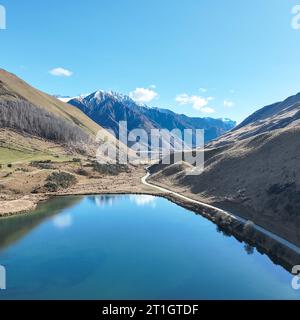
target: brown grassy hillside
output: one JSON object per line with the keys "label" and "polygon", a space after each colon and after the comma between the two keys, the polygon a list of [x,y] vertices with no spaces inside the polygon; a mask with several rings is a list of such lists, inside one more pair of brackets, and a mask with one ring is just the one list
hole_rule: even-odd
{"label": "brown grassy hillside", "polygon": [[[56,144],[56,148],[63,148],[68,153],[74,156],[74,152],[83,151],[78,148],[77,144],[84,144],[84,152],[86,152],[91,156],[95,157],[97,145],[103,141],[108,141],[113,144],[119,146],[118,142],[109,132],[105,130],[77,108],[61,101],[43,92],[34,88],[16,76],[0,68],[0,126],[3,130],[0,133],[0,159],[1,163],[8,163],[11,156],[12,161],[26,159],[30,160],[30,154],[35,160],[38,155],[42,159],[48,156],[47,147],[49,141]],[[20,141],[25,139],[26,145],[32,141],[37,141],[34,138],[40,139],[38,144],[35,144],[34,150],[26,150],[16,143],[16,139],[11,140],[5,140],[4,135],[4,131],[7,137],[16,137],[16,135],[22,135]],[[96,135],[100,130],[100,141],[95,141]],[[121,151],[128,152],[124,145],[120,145]],[[25,151],[25,155],[20,154]],[[8,130],[11,134],[7,135]]]}
{"label": "brown grassy hillside", "polygon": [[72,106],[62,102],[54,97],[53,97],[34,88],[13,74],[6,71],[0,68],[0,89],[1,87],[0,96],[0,100],[18,100],[23,99],[27,101],[36,106],[40,107],[57,116],[65,119],[72,122],[80,127],[90,134],[95,136],[101,127],[93,121],[82,112],[78,109]]}
{"label": "brown grassy hillside", "polygon": [[208,146],[205,151],[205,170],[201,175],[195,176],[187,175],[186,170],[170,170],[169,167],[175,165],[165,166],[159,165],[152,168],[153,174],[152,181],[164,185],[205,202],[212,203],[241,215],[295,243],[300,245],[300,126],[298,118],[300,106],[297,102],[291,106],[284,106],[284,110],[276,110],[277,113],[262,119],[255,117],[253,122],[248,123],[225,135]]}

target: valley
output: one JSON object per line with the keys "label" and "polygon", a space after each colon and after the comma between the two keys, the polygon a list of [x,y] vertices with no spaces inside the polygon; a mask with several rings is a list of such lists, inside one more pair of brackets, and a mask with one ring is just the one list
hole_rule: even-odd
{"label": "valley", "polygon": [[207,144],[204,154],[205,160],[205,170],[201,175],[197,176],[186,175],[187,163],[183,162],[168,165],[158,164],[150,168],[152,175],[151,179],[154,183],[171,189],[177,192],[237,214],[262,226],[299,246],[300,242],[299,197],[299,133],[299,122],[298,118],[300,94],[283,101],[263,108],[255,113],[234,129],[217,139]]}
{"label": "valley", "polygon": [[[0,94],[0,165],[0,216],[23,214],[36,208],[41,202],[54,197],[99,194],[105,195],[120,194],[138,194],[162,196],[213,221],[223,230],[256,247],[288,269],[299,260],[300,233],[299,204],[298,149],[300,95],[296,95],[278,103],[262,108],[233,129],[235,123],[228,120],[204,118],[190,118],[165,110],[138,105],[128,97],[116,93],[99,91],[85,97],[71,99],[67,104],[35,89],[3,69],[0,73],[1,87]],[[99,145],[115,146],[121,155],[137,157],[135,152],[119,141],[118,121],[127,121],[129,131],[137,127],[149,132],[153,129],[160,129],[166,125],[168,130],[177,129],[181,130],[202,128],[206,134],[207,143],[204,151],[205,169],[200,175],[191,176],[187,173],[193,166],[185,161],[188,153],[184,153],[183,161],[177,162],[175,155],[171,157],[171,164],[163,164],[165,161],[121,164],[111,162],[104,153],[96,156]],[[149,172],[148,181],[145,176],[146,168]],[[167,144],[170,137],[163,136]],[[244,231],[249,224],[250,231]]]}
{"label": "valley", "polygon": [[[8,20],[0,33],[0,306],[11,316],[41,317],[40,310],[29,305],[17,308],[18,301],[52,300],[46,314],[55,320],[66,305],[66,318],[82,314],[82,318],[108,317],[169,316],[197,316],[206,311],[220,317],[224,316],[224,301],[245,301],[254,318],[259,312],[247,300],[300,300],[300,93],[299,70],[300,33],[297,25],[300,7],[290,1],[254,0],[250,2],[232,0],[112,1],[7,1],[2,4]],[[68,300],[78,301],[71,307]],[[86,308],[85,300],[93,303]]]}

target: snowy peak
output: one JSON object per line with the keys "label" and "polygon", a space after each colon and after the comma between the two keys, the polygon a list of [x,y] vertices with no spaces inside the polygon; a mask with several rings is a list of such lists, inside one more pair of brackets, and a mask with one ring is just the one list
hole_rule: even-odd
{"label": "snowy peak", "polygon": [[117,92],[111,91],[109,91],[99,90],[95,92],[90,94],[85,97],[82,97],[86,99],[84,100],[92,101],[90,102],[94,101],[100,103],[104,102],[106,100],[113,100],[117,102],[135,104],[135,102],[127,95],[122,94]]}
{"label": "snowy peak", "polygon": [[68,103],[78,108],[92,118],[96,122],[104,127],[113,130],[118,137],[118,123],[121,121],[127,121],[129,131],[138,128],[142,128],[148,131],[152,129],[167,129],[169,130],[178,129],[182,131],[185,129],[205,129],[205,140],[209,141],[218,137],[232,128],[237,124],[233,121],[227,120],[223,121],[223,119],[189,117],[185,115],[176,114],[170,110],[138,105],[135,101],[128,96],[112,91],[107,91],[100,90],[81,98],[72,100]]}

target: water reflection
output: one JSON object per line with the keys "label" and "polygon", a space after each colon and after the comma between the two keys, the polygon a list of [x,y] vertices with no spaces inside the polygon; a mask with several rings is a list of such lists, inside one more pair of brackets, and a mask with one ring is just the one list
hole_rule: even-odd
{"label": "water reflection", "polygon": [[254,247],[248,244],[245,244],[244,249],[245,247],[245,251],[246,251],[248,255],[250,255],[254,254],[254,249],[255,251]]}
{"label": "water reflection", "polygon": [[[231,237],[215,231],[216,227],[213,223],[162,198],[155,198],[148,196],[109,196],[100,196],[57,198],[43,204],[35,211],[27,215],[0,219],[0,264],[5,265],[9,271],[8,289],[4,292],[0,292],[0,299],[173,299],[238,299],[299,298],[299,294],[291,288],[291,275],[256,250],[249,256],[245,251],[244,244]],[[253,250],[247,247],[248,252]]]}
{"label": "water reflection", "polygon": [[122,196],[116,197],[118,196],[110,195],[95,195],[93,196],[89,196],[87,197],[89,201],[90,201],[98,207],[101,208],[107,206],[112,206],[114,203],[122,198]]}
{"label": "water reflection", "polygon": [[[97,195],[93,196],[89,196],[88,199],[94,203],[97,207],[113,206],[114,203],[122,201],[128,197],[127,195],[121,196],[123,195]],[[129,196],[130,201],[140,207],[141,206],[150,206],[155,209],[156,203],[156,197],[149,195],[131,195],[133,196]]]}
{"label": "water reflection", "polygon": [[[51,219],[54,226],[59,229],[63,229],[71,227],[73,222],[72,214],[66,213],[59,215],[63,211],[70,209],[81,201],[83,197],[77,196],[72,197],[62,197],[53,199],[39,205],[36,210],[27,214],[19,215],[10,217],[0,218],[0,250],[16,242],[34,229],[48,219]],[[122,196],[112,195],[98,195],[96,196],[90,196],[86,198],[99,208],[108,207],[106,206],[112,207],[114,203],[122,201],[129,197],[126,195]],[[130,201],[138,206],[150,206],[155,209],[156,199],[154,196],[144,195],[137,195],[135,196],[130,196]]]}
{"label": "water reflection", "polygon": [[[82,198],[80,197],[63,197],[50,200],[45,203],[40,204],[36,210],[28,214],[19,215],[0,219],[0,250],[5,248],[23,238],[27,234],[29,233],[39,225],[48,219],[52,218],[68,208],[71,208],[80,202]],[[53,223],[58,227],[67,226],[65,225],[71,222],[65,216],[61,216],[64,218],[58,217],[56,221],[54,217]]]}
{"label": "water reflection", "polygon": [[64,229],[70,227],[72,225],[73,219],[71,215],[69,214],[65,214],[53,218],[53,222],[54,226],[60,229]]}
{"label": "water reflection", "polygon": [[130,196],[131,203],[132,202],[133,202],[138,206],[149,206],[149,205],[154,208],[155,208],[156,204],[156,197],[149,195],[137,195],[135,196]]}

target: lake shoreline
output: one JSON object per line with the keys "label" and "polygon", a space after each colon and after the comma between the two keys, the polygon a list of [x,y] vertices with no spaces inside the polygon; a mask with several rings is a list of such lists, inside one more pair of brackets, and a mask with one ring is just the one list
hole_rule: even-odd
{"label": "lake shoreline", "polygon": [[[51,172],[50,170],[40,170],[41,174],[37,181],[33,183],[27,176],[27,172],[18,171],[18,177],[14,178],[8,177],[14,181],[27,180],[27,186],[29,190],[23,189],[14,194],[7,194],[4,188],[1,195],[1,188],[0,191],[0,218],[10,216],[24,214],[35,209],[38,204],[53,197],[58,196],[83,195],[96,194],[128,194],[132,193],[143,194],[156,194],[152,188],[148,188],[141,183],[141,180],[145,173],[144,168],[142,166],[135,168],[135,174],[123,172],[116,175],[104,175],[98,178],[88,178],[76,175],[77,180],[76,184],[66,189],[61,189],[55,192],[49,192],[41,191],[36,193],[31,191],[41,186],[46,178]],[[68,171],[64,165],[61,169],[63,171]]]}
{"label": "lake shoreline", "polygon": [[247,236],[244,231],[243,225],[239,222],[235,221],[230,223],[227,223],[225,218],[223,221],[216,217],[216,213],[214,210],[210,210],[204,207],[198,206],[178,198],[170,194],[161,195],[161,196],[176,204],[209,220],[217,226],[218,230],[228,236],[233,236],[238,241],[257,249],[261,254],[265,254],[276,264],[280,265],[290,273],[293,267],[299,264],[300,260],[299,254],[275,240],[265,235],[258,231],[256,231],[252,234]]}
{"label": "lake shoreline", "polygon": [[[253,250],[250,255],[243,243],[238,243],[234,237],[226,237],[220,232],[216,232],[216,226],[205,218],[187,210],[163,197],[154,197],[126,194],[128,195],[70,196],[55,197],[41,205],[29,215],[22,215],[5,219],[1,224],[1,261],[10,268],[10,288],[21,288],[17,291],[8,290],[5,299],[27,298],[62,299],[67,298],[80,299],[84,298],[97,299],[123,298],[148,299],[160,297],[175,299],[179,297],[191,299],[219,298],[284,298],[288,297],[297,298],[290,285],[292,277],[283,267],[275,265],[266,255],[261,255],[257,250]],[[218,277],[221,265],[223,276]],[[252,286],[256,278],[258,286]],[[29,257],[27,252],[34,252]],[[43,250],[46,242],[47,250]]]}
{"label": "lake shoreline", "polygon": [[289,272],[291,272],[292,267],[300,263],[300,258],[297,253],[276,241],[268,237],[257,231],[247,235],[244,231],[242,224],[236,221],[232,221],[228,222],[221,214],[216,215],[216,211],[184,200],[169,193],[160,192],[141,183],[142,174],[144,174],[144,171],[138,173],[138,178],[134,179],[134,183],[129,184],[126,186],[115,185],[112,191],[102,187],[99,191],[99,186],[95,188],[95,183],[80,185],[70,189],[52,193],[33,194],[25,196],[19,199],[14,199],[6,201],[0,201],[0,219],[5,217],[23,214],[26,214],[34,209],[43,202],[55,197],[95,195],[147,195],[165,198],[170,201],[188,210],[200,215],[214,223],[218,228],[218,230],[226,234],[234,236],[237,240],[255,248],[261,253],[265,254],[274,262],[281,265]]}

